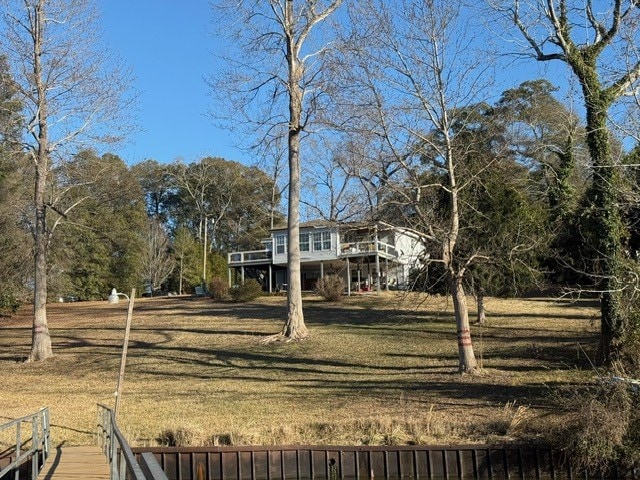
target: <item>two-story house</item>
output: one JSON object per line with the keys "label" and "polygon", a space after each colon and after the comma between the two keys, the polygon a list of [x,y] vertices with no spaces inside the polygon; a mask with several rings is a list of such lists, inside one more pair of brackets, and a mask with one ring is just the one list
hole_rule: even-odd
{"label": "two-story house", "polygon": [[[406,288],[412,269],[421,267],[426,255],[425,249],[417,234],[407,229],[393,226],[384,222],[366,223],[338,223],[322,221],[301,222],[299,235],[302,290],[312,290],[319,279],[326,275],[338,275],[343,278],[348,292]],[[255,278],[261,282],[265,290],[270,292],[286,290],[288,283],[287,258],[287,230],[285,226],[272,229],[270,238],[263,240],[264,249],[252,251],[236,252],[228,254],[229,284],[240,283],[247,278]]]}

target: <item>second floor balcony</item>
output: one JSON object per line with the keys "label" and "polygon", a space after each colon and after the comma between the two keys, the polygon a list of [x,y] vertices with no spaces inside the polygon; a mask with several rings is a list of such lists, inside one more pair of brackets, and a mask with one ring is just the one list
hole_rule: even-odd
{"label": "second floor balcony", "polygon": [[272,258],[272,250],[255,250],[251,251],[233,252],[228,255],[228,265],[237,265],[260,264],[269,263]]}
{"label": "second floor balcony", "polygon": [[369,240],[366,241],[362,241],[343,243],[342,242],[340,252],[341,256],[356,256],[366,254],[373,254],[377,253],[388,258],[394,258],[398,256],[398,252],[394,246],[381,241]]}
{"label": "second floor balcony", "polygon": [[[304,257],[303,262],[309,262],[343,258],[369,257],[378,254],[381,258],[392,259],[397,259],[399,256],[399,250],[393,245],[380,241],[367,239],[357,241],[340,243],[338,250],[303,250]],[[286,245],[283,245],[281,251],[274,259],[274,252],[269,248],[261,250],[231,252],[228,256],[228,266],[239,266],[262,265],[272,263],[276,260],[281,263],[286,260]],[[273,246],[270,243],[267,247]]]}

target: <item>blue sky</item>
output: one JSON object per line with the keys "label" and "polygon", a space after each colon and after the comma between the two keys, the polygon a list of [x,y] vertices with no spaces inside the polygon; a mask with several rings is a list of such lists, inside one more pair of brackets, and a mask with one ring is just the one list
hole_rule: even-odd
{"label": "blue sky", "polygon": [[206,114],[212,107],[212,99],[208,95],[209,88],[203,79],[212,73],[216,43],[211,34],[213,18],[208,0],[100,0],[98,4],[102,14],[103,36],[112,52],[119,57],[132,69],[135,80],[134,87],[139,93],[137,118],[140,130],[132,135],[129,142],[120,147],[111,147],[108,151],[119,154],[129,165],[151,158],[164,163],[180,158],[189,163],[205,156],[216,156],[251,164],[251,156],[234,147],[230,133],[215,128],[213,120]]}
{"label": "blue sky", "polygon": [[[252,155],[235,147],[233,135],[229,131],[217,129],[212,118],[206,114],[214,108],[205,79],[213,73],[216,48],[220,48],[211,33],[213,29],[213,14],[208,0],[97,0],[101,12],[103,35],[108,47],[132,69],[135,78],[134,89],[139,92],[137,121],[140,129],[131,136],[129,142],[120,147],[110,147],[108,151],[118,154],[130,165],[150,158],[165,163],[181,158],[188,163],[206,156],[216,156],[249,164],[253,163]],[[505,88],[511,88],[527,78],[537,78],[544,71],[554,70],[555,65],[537,65],[530,60],[517,67],[512,65],[502,75]]]}

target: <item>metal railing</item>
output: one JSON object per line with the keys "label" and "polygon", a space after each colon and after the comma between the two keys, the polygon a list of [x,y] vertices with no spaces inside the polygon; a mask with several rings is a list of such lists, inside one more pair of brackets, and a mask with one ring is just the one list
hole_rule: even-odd
{"label": "metal railing", "polygon": [[141,453],[139,462],[128,443],[117,426],[113,410],[103,404],[98,404],[98,439],[103,452],[109,461],[111,480],[124,480],[128,479],[139,480],[169,480],[152,453]]}
{"label": "metal railing", "polygon": [[249,251],[233,252],[228,254],[228,264],[243,264],[255,262],[256,263],[262,263],[272,259],[272,250],[255,250],[253,251]]}
{"label": "metal railing", "polygon": [[363,241],[344,243],[341,246],[341,254],[344,255],[355,254],[372,253],[379,252],[394,257],[398,257],[398,252],[394,246],[381,241],[377,241],[377,245],[375,240],[369,240],[367,241]]}
{"label": "metal railing", "polygon": [[[11,421],[0,426],[0,432],[10,431],[15,428],[15,444],[9,444],[9,448],[3,452],[0,452],[0,455],[14,458],[7,466],[0,471],[0,479],[10,472],[14,472],[13,479],[20,480],[20,467],[27,462],[31,460],[31,479],[35,480],[46,461],[49,456],[50,448],[50,437],[49,414],[48,408],[42,408],[38,412]],[[28,424],[26,430],[22,425]]]}

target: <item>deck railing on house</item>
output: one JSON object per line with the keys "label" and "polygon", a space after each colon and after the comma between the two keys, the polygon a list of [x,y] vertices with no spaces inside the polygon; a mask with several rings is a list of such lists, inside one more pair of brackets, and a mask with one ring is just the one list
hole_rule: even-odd
{"label": "deck railing on house", "polygon": [[138,462],[125,438],[120,431],[116,423],[113,410],[103,404],[98,404],[98,437],[100,445],[110,465],[110,480],[124,480],[128,479],[139,480],[169,480],[152,453],[143,453]]}
{"label": "deck railing on house", "polygon": [[48,408],[42,408],[38,412],[11,421],[0,426],[0,435],[7,436],[11,439],[8,443],[9,447],[5,450],[0,451],[0,458],[10,458],[9,463],[0,470],[0,479],[10,472],[13,472],[12,479],[19,480],[22,472],[21,467],[31,461],[30,475],[31,479],[35,480],[49,455],[50,445],[49,412]]}
{"label": "deck railing on house", "polygon": [[262,263],[271,259],[272,257],[272,250],[255,250],[253,251],[233,252],[228,254],[228,265],[239,264]]}
{"label": "deck railing on house", "polygon": [[389,256],[390,257],[397,257],[397,251],[394,246],[381,241],[377,241],[377,247],[375,239],[370,241],[364,241],[344,243],[341,246],[341,254],[344,255],[372,253],[378,252]]}
{"label": "deck railing on house", "polygon": [[[348,256],[368,255],[378,253],[389,258],[398,258],[398,251],[393,245],[380,241],[370,240],[368,241],[362,241],[343,243],[340,245],[339,256],[343,257]],[[245,251],[233,252],[228,254],[228,266],[234,266],[241,265],[262,264],[271,260],[273,256],[272,250],[254,250],[252,251]]]}

